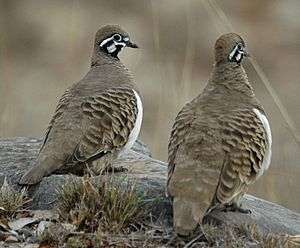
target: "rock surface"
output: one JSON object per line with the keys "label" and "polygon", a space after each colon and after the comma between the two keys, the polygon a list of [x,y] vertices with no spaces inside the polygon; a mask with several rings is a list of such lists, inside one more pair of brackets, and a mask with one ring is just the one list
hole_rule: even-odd
{"label": "rock surface", "polygon": [[[130,152],[114,162],[114,163],[128,168],[131,177],[134,179],[138,178],[137,189],[142,192],[146,192],[147,197],[158,199],[157,203],[152,210],[152,214],[158,219],[160,224],[170,228],[172,221],[172,210],[169,199],[165,198],[165,188],[167,169],[166,163],[151,158],[150,152],[142,142],[138,141]],[[247,194],[242,201],[243,207],[249,208],[252,212],[251,214],[245,214],[215,211],[207,216],[206,221],[224,222],[236,225],[244,223],[246,224],[255,222],[264,232],[282,233],[292,235],[300,234],[300,214],[294,212],[281,206],[255,197]],[[17,189],[22,188],[17,184],[20,178],[33,164],[41,143],[41,139],[24,138],[0,139],[0,186],[4,182],[4,178]],[[34,198],[30,204],[29,208],[34,209],[54,209],[56,204],[55,197],[55,190],[57,186],[66,183],[71,176],[69,175],[52,175],[43,179],[42,182],[29,188],[30,197]]]}

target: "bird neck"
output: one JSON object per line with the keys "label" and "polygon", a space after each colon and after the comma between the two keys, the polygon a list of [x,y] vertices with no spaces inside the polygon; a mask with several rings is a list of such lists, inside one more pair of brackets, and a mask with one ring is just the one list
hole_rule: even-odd
{"label": "bird neck", "polygon": [[106,64],[122,64],[119,59],[118,57],[114,57],[102,51],[97,51],[99,52],[94,52],[94,53],[91,60],[91,67]]}
{"label": "bird neck", "polygon": [[94,84],[97,85],[100,83],[109,87],[117,87],[123,85],[127,85],[132,88],[139,92],[136,85],[133,80],[131,74],[121,61],[103,53],[102,54],[94,54],[91,61],[91,68],[84,78],[84,82],[88,81],[90,86],[93,87]]}
{"label": "bird neck", "polygon": [[219,85],[228,89],[231,90],[240,92],[246,95],[251,97],[255,95],[254,94],[253,89],[248,80],[248,78],[243,66],[236,63],[229,62],[225,62],[223,63],[219,63],[215,64],[212,75],[210,83],[212,83],[218,86]]}

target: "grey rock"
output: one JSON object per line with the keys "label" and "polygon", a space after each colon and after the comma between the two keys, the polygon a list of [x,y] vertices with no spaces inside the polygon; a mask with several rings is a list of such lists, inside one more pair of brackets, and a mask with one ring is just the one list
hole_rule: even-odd
{"label": "grey rock", "polygon": [[[119,159],[114,161],[113,165],[122,166],[128,168],[129,172],[129,177],[137,181],[137,190],[145,195],[146,199],[156,199],[155,204],[151,211],[154,218],[163,226],[168,227],[172,226],[172,208],[169,200],[165,196],[165,187],[167,171],[167,167],[166,163],[153,159],[147,147],[139,140],[132,150]],[[205,221],[221,223],[230,223],[235,225],[251,223],[255,223],[265,232],[283,233],[293,235],[300,234],[300,214],[294,212],[279,205],[263,200],[247,194],[242,200],[243,207],[249,208],[252,212],[251,214],[244,214],[229,212],[214,211],[206,217]],[[24,138],[0,139],[0,186],[3,182],[5,177],[7,177],[7,181],[17,189],[22,188],[17,184],[20,178],[33,164],[41,144],[41,139]],[[57,187],[63,185],[73,176],[69,175],[55,175],[53,174],[43,179],[40,183],[29,188],[29,194],[33,199],[28,208],[35,209],[54,209],[56,205],[55,191]]]}

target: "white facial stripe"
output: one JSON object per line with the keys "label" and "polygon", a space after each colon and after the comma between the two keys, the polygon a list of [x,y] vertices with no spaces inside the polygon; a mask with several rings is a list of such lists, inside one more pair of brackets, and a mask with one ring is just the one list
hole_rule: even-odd
{"label": "white facial stripe", "polygon": [[113,40],[113,37],[109,37],[111,38],[108,38],[102,41],[100,45],[102,47],[107,43],[112,40]]}
{"label": "white facial stripe", "polygon": [[117,45],[121,45],[122,47],[122,48],[126,46],[126,43],[122,42],[114,42],[116,46]]}
{"label": "white facial stripe", "polygon": [[126,42],[130,40],[129,37],[125,37],[122,39]]}
{"label": "white facial stripe", "polygon": [[231,53],[229,55],[229,60],[232,60],[238,48],[236,45],[235,47]]}

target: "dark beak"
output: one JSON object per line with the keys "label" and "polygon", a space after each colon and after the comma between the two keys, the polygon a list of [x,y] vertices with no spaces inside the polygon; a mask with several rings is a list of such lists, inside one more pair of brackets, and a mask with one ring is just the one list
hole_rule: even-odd
{"label": "dark beak", "polygon": [[248,51],[244,48],[244,56],[247,57],[251,57]]}
{"label": "dark beak", "polygon": [[135,48],[139,48],[137,44],[134,43],[129,40],[126,42],[126,46],[128,47]]}

